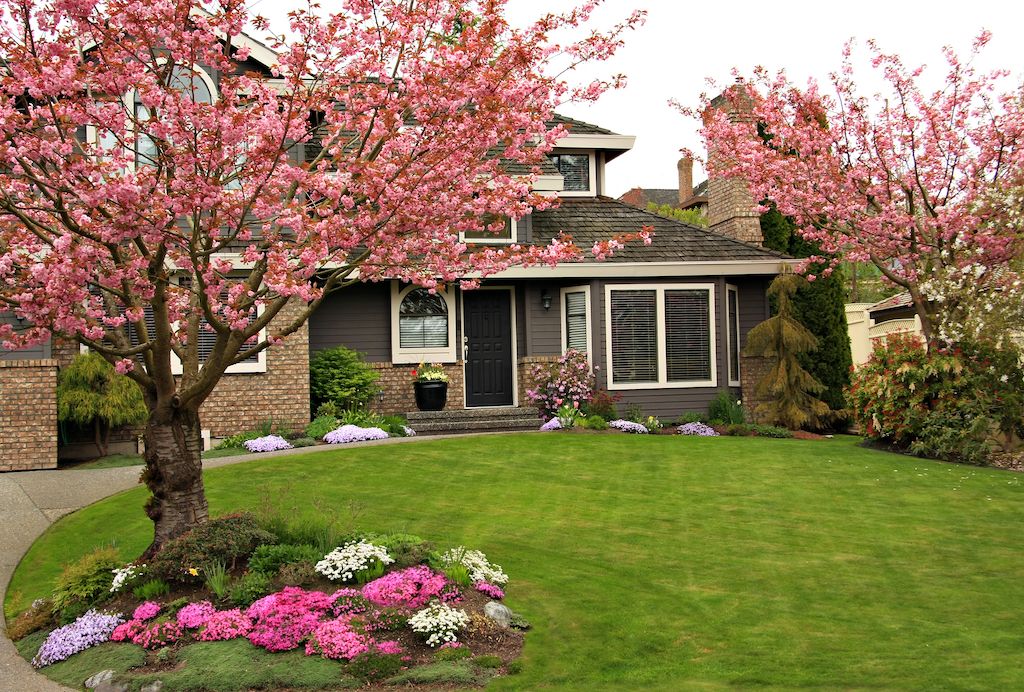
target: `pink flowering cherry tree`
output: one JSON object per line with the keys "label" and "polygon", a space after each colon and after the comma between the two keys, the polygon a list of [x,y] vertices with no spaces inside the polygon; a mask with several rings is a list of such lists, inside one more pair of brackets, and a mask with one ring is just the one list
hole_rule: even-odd
{"label": "pink flowering cherry tree", "polygon": [[1024,90],[1003,71],[980,73],[971,62],[991,37],[983,32],[975,42],[970,60],[962,61],[952,49],[945,48],[945,78],[934,92],[922,86],[924,68],[907,68],[897,55],[886,53],[870,42],[871,63],[881,78],[885,91],[869,97],[855,85],[851,45],[847,43],[841,68],[830,76],[827,88],[811,80],[804,88],[793,84],[784,73],[773,75],[759,68],[749,82],[741,79],[718,100],[704,96],[699,107],[683,111],[704,120],[702,135],[710,152],[711,174],[745,179],[755,200],[773,200],[780,212],[795,219],[802,235],[839,260],[873,263],[892,284],[909,293],[929,345],[985,332],[984,314],[976,309],[996,296],[1018,305],[1021,298],[1019,277],[1006,264],[1021,253],[1021,233],[1005,222],[1008,206],[988,204],[1009,181],[1020,178],[1024,154]]}
{"label": "pink flowering cherry tree", "polygon": [[[357,281],[404,280],[430,288],[460,279],[468,285],[512,265],[541,265],[579,259],[584,252],[562,237],[546,247],[466,247],[458,232],[500,227],[502,216],[518,216],[553,203],[530,190],[534,175],[510,175],[503,161],[539,173],[539,164],[564,131],[544,127],[556,104],[595,98],[618,79],[572,87],[563,76],[576,65],[608,57],[643,16],[638,12],[607,31],[585,31],[580,41],[555,44],[549,35],[582,28],[597,1],[514,30],[503,18],[504,0],[342,0],[331,15],[300,9],[289,14],[290,38],[271,36],[264,45],[242,35],[247,22],[267,35],[266,21],[248,14],[241,0],[53,0],[41,3],[0,0],[0,91],[0,311],[14,312],[29,328],[0,325],[0,341],[9,349],[59,336],[73,339],[102,355],[141,387],[150,412],[145,432],[145,481],[153,494],[146,511],[155,523],[153,550],[208,517],[201,473],[199,410],[228,367],[250,358],[297,331],[327,295]],[[631,236],[628,232],[587,249],[600,257]],[[199,334],[213,335],[213,347],[200,356]]]}

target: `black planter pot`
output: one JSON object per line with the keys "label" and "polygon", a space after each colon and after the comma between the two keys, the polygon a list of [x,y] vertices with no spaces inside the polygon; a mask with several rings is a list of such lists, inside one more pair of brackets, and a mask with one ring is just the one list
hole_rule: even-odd
{"label": "black planter pot", "polygon": [[439,411],[443,409],[446,403],[447,395],[448,383],[440,381],[418,381],[414,383],[415,400],[418,409],[422,411]]}

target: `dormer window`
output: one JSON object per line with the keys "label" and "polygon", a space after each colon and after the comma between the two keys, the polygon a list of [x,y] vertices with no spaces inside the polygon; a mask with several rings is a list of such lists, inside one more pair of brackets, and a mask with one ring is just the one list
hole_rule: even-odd
{"label": "dormer window", "polygon": [[593,196],[595,189],[595,158],[593,152],[560,152],[549,155],[550,160],[559,171],[563,179],[563,196]]}
{"label": "dormer window", "polygon": [[[516,220],[509,217],[504,217],[504,224],[502,230],[494,231],[484,229],[468,231],[464,231],[461,235],[461,240],[467,243],[474,244],[508,244],[516,241],[517,228],[517,224]],[[488,217],[485,221],[486,226],[492,224],[497,217]]]}

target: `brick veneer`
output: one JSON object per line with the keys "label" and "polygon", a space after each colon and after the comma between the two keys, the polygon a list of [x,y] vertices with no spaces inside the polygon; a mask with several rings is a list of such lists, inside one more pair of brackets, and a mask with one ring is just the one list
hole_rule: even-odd
{"label": "brick veneer", "polygon": [[534,365],[552,363],[558,361],[560,357],[559,355],[539,355],[537,356],[527,356],[519,359],[518,375],[519,401],[521,407],[533,406],[526,394],[527,390],[531,388],[536,384],[531,374]]}
{"label": "brick veneer", "polygon": [[747,356],[741,356],[741,384],[743,407],[748,421],[755,422],[763,422],[755,412],[756,407],[767,400],[762,397],[758,397],[756,393],[756,385],[767,373],[773,365],[772,360],[763,357]]}
{"label": "brick veneer", "polygon": [[[370,404],[370,408],[377,413],[388,414],[404,414],[416,410],[415,397],[411,372],[416,366],[407,364],[397,365],[390,362],[371,362],[367,364],[378,372],[380,377],[378,383],[380,394]],[[445,410],[464,408],[464,373],[463,362],[442,365],[449,378],[449,383]]]}
{"label": "brick veneer", "polygon": [[[199,410],[202,428],[211,430],[211,437],[223,437],[254,428],[270,418],[282,428],[297,430],[304,428],[310,419],[309,398],[308,324],[304,324],[298,331],[288,337],[280,344],[269,348],[266,355],[266,373],[225,374],[211,395]],[[294,302],[284,308],[270,325],[271,332],[277,323],[284,323],[293,318],[303,306]]]}
{"label": "brick veneer", "polygon": [[[210,430],[212,437],[223,437],[254,428],[268,419],[285,428],[296,430],[304,428],[309,419],[308,325],[303,325],[299,330],[284,340],[282,344],[269,348],[266,355],[266,373],[225,374],[211,395],[200,409],[201,427]],[[65,340],[57,340],[54,345],[54,357],[61,366],[67,365],[80,352],[77,343]],[[294,317],[302,306],[297,302],[285,307],[271,324],[271,328]],[[142,433],[142,427],[118,429],[112,433],[112,440],[133,439]]]}
{"label": "brick veneer", "polygon": [[53,359],[40,360],[22,360],[0,361],[0,435],[3,441],[0,445],[0,471],[51,469],[57,467],[57,415],[56,392],[57,360]]}

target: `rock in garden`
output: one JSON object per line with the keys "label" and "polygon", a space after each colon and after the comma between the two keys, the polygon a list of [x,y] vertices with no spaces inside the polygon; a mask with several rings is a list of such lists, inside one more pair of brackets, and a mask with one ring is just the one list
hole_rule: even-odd
{"label": "rock in garden", "polygon": [[502,627],[509,628],[512,618],[512,611],[504,605],[495,601],[491,601],[484,606],[484,614],[490,619]]}
{"label": "rock in garden", "polygon": [[140,692],[160,692],[165,684],[161,681],[157,680],[140,688]]}
{"label": "rock in garden", "polygon": [[128,692],[128,685],[124,683],[115,683],[110,681],[99,684],[94,690],[94,692]]}
{"label": "rock in garden", "polygon": [[84,687],[91,690],[98,688],[100,685],[111,682],[114,675],[114,670],[108,669],[99,672],[86,679],[84,682]]}

